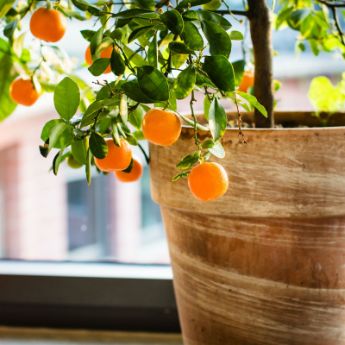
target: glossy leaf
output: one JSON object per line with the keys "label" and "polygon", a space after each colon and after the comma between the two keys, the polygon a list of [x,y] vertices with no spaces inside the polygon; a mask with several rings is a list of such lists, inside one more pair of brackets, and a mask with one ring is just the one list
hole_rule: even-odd
{"label": "glossy leaf", "polygon": [[71,151],[73,156],[80,164],[84,164],[86,163],[87,153],[86,140],[84,139],[80,139],[82,140],[75,140],[71,145]]}
{"label": "glossy leaf", "polygon": [[182,34],[182,38],[185,43],[187,47],[193,50],[201,50],[204,46],[204,42],[202,36],[196,26],[191,22],[185,22],[184,30]]}
{"label": "glossy leaf", "polygon": [[110,62],[109,58],[98,58],[100,59],[96,59],[93,63],[88,69],[92,75],[97,76],[99,76],[104,73],[104,72],[107,68],[108,67]]}
{"label": "glossy leaf", "polygon": [[210,131],[214,140],[216,140],[220,139],[223,135],[225,131],[227,124],[227,116],[223,107],[219,102],[217,98],[218,97],[214,97],[209,109],[209,117],[208,115],[209,125]]}
{"label": "glossy leaf", "polygon": [[89,145],[90,143],[90,149],[93,155],[97,158],[101,159],[105,158],[108,152],[108,147],[103,137],[99,134],[95,132],[92,132],[90,136],[90,140]]}
{"label": "glossy leaf", "polygon": [[157,101],[165,101],[169,99],[169,86],[164,74],[157,69],[151,66],[145,66],[138,68],[137,72],[138,80],[138,84],[143,93],[148,97]]}
{"label": "glossy leaf", "polygon": [[120,53],[114,49],[113,48],[112,54],[110,59],[110,63],[112,71],[115,75],[120,76],[120,75],[124,74],[126,67],[122,57]]}
{"label": "glossy leaf", "polygon": [[268,116],[267,111],[263,105],[259,103],[259,102],[256,98],[256,97],[248,93],[239,91],[237,91],[235,92],[248,102],[251,106],[255,108],[265,117],[267,117]]}
{"label": "glossy leaf", "polygon": [[235,76],[234,71],[232,65],[225,56],[219,55],[214,56],[206,56],[205,61],[203,65],[203,70],[207,73],[211,80],[220,90],[225,91],[235,91]]}
{"label": "glossy leaf", "polygon": [[194,51],[187,47],[187,45],[182,42],[170,42],[169,45],[169,49],[174,52],[180,54],[193,54],[194,52]]}
{"label": "glossy leaf", "polygon": [[182,159],[176,166],[179,170],[188,170],[192,168],[199,160],[200,156],[199,152],[194,152],[194,153],[187,155],[184,157]]}
{"label": "glossy leaf", "polygon": [[210,47],[210,51],[211,55],[223,55],[226,57],[228,57],[231,51],[232,46],[230,37],[227,33],[220,25],[213,22],[208,21],[204,21],[202,24],[202,28],[205,35],[208,41]]}
{"label": "glossy leaf", "polygon": [[54,93],[54,104],[56,110],[62,118],[66,120],[70,120],[75,114],[78,109],[80,101],[80,92],[77,84],[69,77],[65,77],[56,87]]}
{"label": "glossy leaf", "polygon": [[181,34],[184,28],[184,23],[183,19],[181,15],[177,10],[173,9],[165,12],[160,17],[162,21],[167,27],[170,31],[177,35]]}
{"label": "glossy leaf", "polygon": [[146,95],[141,89],[138,83],[137,79],[123,83],[122,88],[123,90],[129,98],[137,102],[142,103],[154,103],[155,101]]}
{"label": "glossy leaf", "polygon": [[183,99],[187,97],[192,91],[195,85],[196,79],[196,72],[194,67],[192,66],[188,66],[187,68],[178,75],[176,82],[175,94],[177,99]]}

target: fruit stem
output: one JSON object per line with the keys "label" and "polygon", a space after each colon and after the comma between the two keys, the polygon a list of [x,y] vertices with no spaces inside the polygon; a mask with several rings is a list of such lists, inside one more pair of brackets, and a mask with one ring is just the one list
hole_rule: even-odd
{"label": "fruit stem", "polygon": [[143,154],[145,158],[146,163],[149,165],[150,163],[150,158],[147,154],[143,147],[139,142],[138,145],[138,146],[141,151]]}

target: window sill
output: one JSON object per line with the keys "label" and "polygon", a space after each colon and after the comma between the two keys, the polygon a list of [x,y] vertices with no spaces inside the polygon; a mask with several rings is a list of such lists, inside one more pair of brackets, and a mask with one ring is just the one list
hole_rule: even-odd
{"label": "window sill", "polygon": [[81,344],[86,345],[154,345],[182,345],[182,340],[180,335],[170,334],[129,333],[121,332],[86,331],[80,330],[64,330],[42,329],[18,328],[14,328],[0,327],[0,345],[25,345],[29,344],[42,345],[77,345]]}

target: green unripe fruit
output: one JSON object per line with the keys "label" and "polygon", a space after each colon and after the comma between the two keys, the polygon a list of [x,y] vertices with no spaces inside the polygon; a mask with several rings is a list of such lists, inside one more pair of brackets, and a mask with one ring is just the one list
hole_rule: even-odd
{"label": "green unripe fruit", "polygon": [[68,157],[67,162],[67,163],[70,168],[77,169],[83,166],[83,164],[79,163],[72,155]]}

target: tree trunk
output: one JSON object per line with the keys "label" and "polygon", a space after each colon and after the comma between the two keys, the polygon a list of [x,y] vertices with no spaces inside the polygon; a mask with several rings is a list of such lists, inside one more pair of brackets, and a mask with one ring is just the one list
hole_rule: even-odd
{"label": "tree trunk", "polygon": [[259,102],[264,105],[268,113],[268,117],[266,118],[261,115],[256,109],[255,111],[255,121],[256,127],[274,127],[273,106],[274,99],[273,96],[273,84],[272,61],[271,21],[270,10],[267,5],[266,0],[248,0],[249,9],[248,14],[250,25],[251,36],[253,45],[255,65],[255,72],[254,93]]}

